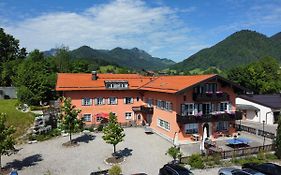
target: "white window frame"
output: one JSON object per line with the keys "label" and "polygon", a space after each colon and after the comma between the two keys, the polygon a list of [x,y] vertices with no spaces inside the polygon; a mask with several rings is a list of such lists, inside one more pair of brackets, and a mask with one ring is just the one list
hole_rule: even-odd
{"label": "white window frame", "polygon": [[170,131],[171,128],[170,123],[160,118],[158,118],[157,121],[157,126],[165,130]]}
{"label": "white window frame", "polygon": [[105,98],[101,97],[96,97],[95,100],[95,105],[105,105]]}
{"label": "white window frame", "polygon": [[89,98],[86,97],[82,98],[82,106],[92,106],[92,98]]}
{"label": "white window frame", "polygon": [[[124,97],[124,104],[133,104],[134,102],[134,101],[133,97]],[[129,101],[129,103],[127,99],[131,99]]]}
{"label": "white window frame", "polygon": [[[126,120],[132,120],[132,112],[125,112],[124,115]],[[129,116],[129,118],[127,114],[131,114]]]}
{"label": "white window frame", "polygon": [[102,122],[103,118],[104,117],[97,116],[96,118],[96,122]]}
{"label": "white window frame", "polygon": [[[228,131],[229,129],[229,121],[218,121],[216,125],[216,130],[219,131]],[[219,123],[222,123],[222,125],[219,125]],[[219,129],[219,126],[222,126],[222,128],[220,127]]]}
{"label": "white window frame", "polygon": [[[118,100],[117,97],[109,97],[108,100],[107,104],[110,105],[117,105],[118,104]],[[111,100],[114,99],[114,101]]]}
{"label": "white window frame", "polygon": [[[189,123],[184,125],[184,130],[186,134],[198,134],[199,130],[199,128],[198,123]],[[192,132],[187,132],[189,130]]]}
{"label": "white window frame", "polygon": [[[223,101],[225,102],[221,102],[219,103],[219,107],[218,111],[225,111],[229,111],[229,103],[230,105],[229,101]],[[222,109],[222,105],[226,105],[226,110],[225,108],[224,110],[225,106],[223,106],[223,110]]]}
{"label": "white window frame", "polygon": [[[91,122],[92,120],[92,114],[88,113],[84,113],[83,116],[83,122]],[[89,115],[90,119],[91,120],[85,120],[85,115]]]}

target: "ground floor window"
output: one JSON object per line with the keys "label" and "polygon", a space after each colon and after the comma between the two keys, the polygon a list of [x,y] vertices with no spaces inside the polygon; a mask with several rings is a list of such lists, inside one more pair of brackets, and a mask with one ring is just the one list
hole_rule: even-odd
{"label": "ground floor window", "polygon": [[164,120],[160,119],[158,119],[158,126],[164,129],[169,130],[170,130],[170,123]]}
{"label": "ground floor window", "polygon": [[92,117],[92,115],[90,114],[83,114],[83,121],[88,122],[90,122]]}
{"label": "ground floor window", "polygon": [[198,123],[188,123],[190,124],[185,124],[185,133],[188,134],[194,134],[198,133]]}
{"label": "ground floor window", "polygon": [[125,119],[128,120],[132,119],[132,113],[130,112],[126,112],[125,115]]}
{"label": "ground floor window", "polygon": [[101,122],[103,119],[103,117],[97,116],[96,119],[97,122]]}
{"label": "ground floor window", "polygon": [[217,131],[223,131],[228,130],[229,124],[229,122],[227,121],[221,121],[217,122]]}

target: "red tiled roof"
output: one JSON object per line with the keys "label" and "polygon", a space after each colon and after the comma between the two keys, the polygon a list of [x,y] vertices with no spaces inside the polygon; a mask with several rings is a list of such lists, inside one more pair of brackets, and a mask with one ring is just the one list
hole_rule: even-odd
{"label": "red tiled roof", "polygon": [[144,76],[137,74],[98,74],[98,80],[92,80],[92,74],[70,73],[59,73],[57,79],[56,90],[59,91],[85,90],[106,90],[105,86],[104,81],[108,81],[112,80],[113,81],[120,80],[120,81],[124,80],[128,81],[129,86],[129,90],[139,89],[144,90],[162,92],[171,93],[175,93],[186,88],[196,84],[207,79],[215,76],[215,74],[207,75],[178,76],[168,76],[150,77]]}

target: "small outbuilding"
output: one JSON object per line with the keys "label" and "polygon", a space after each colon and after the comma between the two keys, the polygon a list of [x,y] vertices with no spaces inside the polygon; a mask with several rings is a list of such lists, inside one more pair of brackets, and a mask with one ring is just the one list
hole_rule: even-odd
{"label": "small outbuilding", "polygon": [[241,95],[236,98],[236,108],[239,110],[243,112],[243,116],[242,120],[246,120],[261,123],[265,120],[265,124],[274,124],[278,122],[278,119],[280,115],[281,105],[281,95],[279,94],[273,94],[269,95]]}

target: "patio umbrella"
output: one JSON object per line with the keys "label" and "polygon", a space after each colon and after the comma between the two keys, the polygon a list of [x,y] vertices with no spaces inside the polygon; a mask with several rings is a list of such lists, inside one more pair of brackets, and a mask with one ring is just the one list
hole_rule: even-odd
{"label": "patio umbrella", "polygon": [[204,127],[203,132],[203,136],[202,140],[200,144],[200,150],[203,152],[205,149],[205,141],[207,137],[207,131],[206,127]]}
{"label": "patio umbrella", "polygon": [[174,144],[175,146],[179,146],[178,136],[178,132],[175,133]]}

